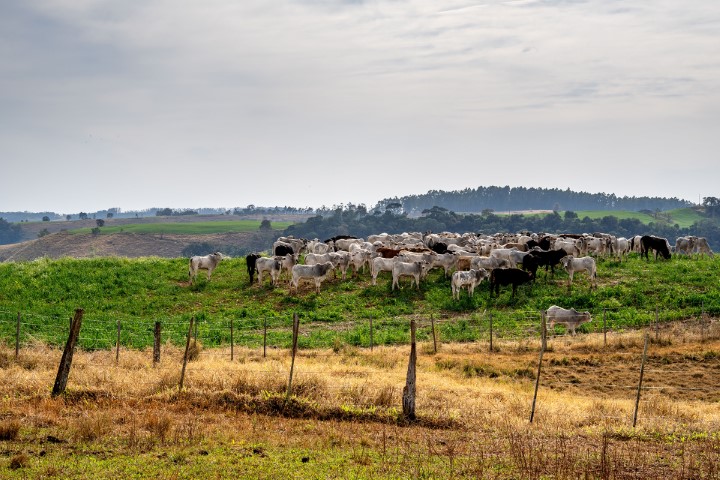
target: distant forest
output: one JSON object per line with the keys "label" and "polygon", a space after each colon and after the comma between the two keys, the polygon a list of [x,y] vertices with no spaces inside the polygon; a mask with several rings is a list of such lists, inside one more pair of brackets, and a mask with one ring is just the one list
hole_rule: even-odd
{"label": "distant forest", "polygon": [[692,202],[675,198],[645,197],[619,197],[614,194],[578,192],[569,190],[500,186],[491,186],[453,191],[432,190],[424,194],[387,198],[378,202],[378,206],[401,204],[402,210],[415,217],[423,211],[436,206],[460,213],[479,213],[485,210],[500,212],[526,210],[578,211],[583,210],[614,210],[637,211],[644,210],[661,211],[694,206]]}

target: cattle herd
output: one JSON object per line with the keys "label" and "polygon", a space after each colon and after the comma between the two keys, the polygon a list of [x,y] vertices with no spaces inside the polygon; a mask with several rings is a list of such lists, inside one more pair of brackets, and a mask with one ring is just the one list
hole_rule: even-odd
{"label": "cattle herd", "polygon": [[[649,261],[649,252],[669,260],[672,250],[678,255],[704,254],[714,256],[705,238],[692,236],[678,238],[673,249],[666,238],[644,235],[628,239],[603,233],[558,235],[529,233],[484,235],[469,233],[416,233],[370,235],[366,239],[343,235],[322,241],[280,236],[273,244],[271,257],[255,253],[246,256],[248,274],[251,285],[257,272],[257,284],[263,285],[266,273],[272,285],[278,285],[283,274],[289,279],[289,291],[297,293],[301,282],[311,282],[318,294],[322,283],[330,276],[346,278],[348,274],[354,278],[365,269],[369,270],[373,286],[382,272],[387,272],[392,278],[391,289],[400,288],[400,279],[409,278],[411,287],[416,288],[432,269],[442,269],[445,276],[451,276],[451,291],[453,299],[459,299],[461,291],[466,290],[471,297],[482,280],[489,279],[490,295],[498,295],[501,286],[510,286],[514,297],[518,286],[533,282],[540,267],[545,267],[545,277],[554,275],[556,266],[568,272],[568,285],[570,289],[575,273],[583,273],[588,276],[591,289],[597,287],[596,257],[611,257],[621,261],[629,252],[636,252]],[[546,311],[549,322],[565,324],[569,331],[590,319],[590,314],[553,306]],[[189,275],[191,284],[199,269],[206,269],[208,278],[223,256],[217,252],[211,255],[190,258]]]}

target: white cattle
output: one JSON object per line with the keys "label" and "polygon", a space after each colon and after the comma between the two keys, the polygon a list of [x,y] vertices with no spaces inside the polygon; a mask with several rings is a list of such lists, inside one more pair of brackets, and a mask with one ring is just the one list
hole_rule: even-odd
{"label": "white cattle", "polygon": [[213,271],[221,261],[224,258],[230,258],[224,256],[221,252],[216,252],[205,256],[194,256],[189,259],[189,269],[188,273],[190,285],[195,280],[199,270],[207,270],[207,279],[209,280]]}
{"label": "white cattle", "polygon": [[706,237],[697,237],[696,239],[694,251],[696,253],[704,254],[708,254],[710,257],[714,257],[714,254],[710,248],[707,241]]}
{"label": "white cattle", "polygon": [[437,268],[442,268],[444,271],[444,276],[447,277],[450,270],[456,267],[458,256],[452,253],[447,253],[443,254],[438,254],[434,256],[431,265],[430,269]]}
{"label": "white cattle", "polygon": [[263,282],[262,277],[264,272],[268,272],[271,278],[271,284],[276,286],[282,269],[281,259],[282,257],[275,256],[273,257],[261,257],[256,259],[256,267],[258,274],[257,281],[261,286]]}
{"label": "white cattle", "polygon": [[350,245],[358,243],[361,243],[365,240],[359,238],[351,239],[346,239],[337,239],[334,243],[336,251],[350,251]]}
{"label": "white cattle", "polygon": [[321,254],[327,253],[334,250],[330,244],[316,240],[309,241],[306,248],[308,253]]}
{"label": "white cattle", "polygon": [[371,267],[372,285],[376,285],[376,280],[379,273],[384,271],[388,272],[392,272],[392,268],[396,258],[392,258],[374,257],[371,262]]}
{"label": "white cattle", "polygon": [[580,255],[580,250],[576,243],[573,239],[562,239],[558,238],[554,243],[554,249],[562,249],[569,255]]}
{"label": "white cattle", "polygon": [[[275,255],[276,246],[281,245],[285,246],[289,245],[291,247],[294,254],[299,254],[305,252],[307,247],[308,239],[301,238],[297,238],[290,236],[286,237],[284,236],[280,236],[273,245],[273,252]],[[288,252],[284,252],[283,255]]]}
{"label": "white cattle", "polygon": [[[346,272],[350,265],[350,256],[349,252],[343,251],[339,251],[335,252],[331,252],[328,254],[331,262],[333,263],[335,269],[341,270],[341,279],[344,280],[346,279]],[[335,277],[337,278],[336,272]]]}
{"label": "white cattle", "polygon": [[293,266],[290,287],[291,294],[294,288],[297,293],[300,281],[304,279],[314,281],[316,293],[320,293],[320,285],[326,278],[328,273],[334,269],[333,263],[329,262],[320,264],[314,265],[304,265],[298,264]]}
{"label": "white cattle", "polygon": [[618,259],[622,259],[629,251],[630,247],[628,239],[624,237],[618,237],[613,240],[613,253]]}
{"label": "white cattle", "polygon": [[466,271],[457,271],[453,273],[451,281],[451,287],[453,299],[459,299],[459,293],[462,288],[467,288],[469,296],[473,297],[474,290],[482,281],[484,279],[489,277],[489,274],[487,270],[481,268],[477,270],[473,269]]}
{"label": "white cattle", "polygon": [[517,265],[517,263],[511,254],[513,252],[518,252],[518,250],[513,248],[507,249],[509,248],[495,248],[490,252],[489,257],[494,258],[502,259],[506,260],[511,268],[515,268]]}
{"label": "white cattle", "polygon": [[364,272],[364,268],[367,263],[368,266],[372,256],[372,252],[361,248],[351,248],[350,255],[350,262],[353,267],[353,276],[356,276],[362,269]]}
{"label": "white cattle", "polygon": [[[397,285],[399,289],[399,279],[404,276],[408,276],[413,279],[416,287],[419,291],[419,282],[427,273],[430,267],[430,263],[423,261],[405,262],[397,260],[393,263],[392,274],[393,279],[392,282],[392,290],[394,290]],[[411,282],[411,288],[412,286],[412,280]]]}
{"label": "white cattle", "polygon": [[297,264],[298,254],[286,254],[286,255],[278,257],[279,262],[280,260],[281,268],[280,275],[282,275],[284,271],[288,272],[288,278],[290,278],[292,267]]}
{"label": "white cattle", "polygon": [[566,328],[566,334],[568,330],[574,335],[576,334],[575,329],[585,323],[592,321],[591,315],[589,311],[581,312],[577,312],[575,308],[567,309],[553,305],[545,311],[547,329],[553,329],[556,324],[563,324]]}
{"label": "white cattle", "polygon": [[587,272],[591,282],[591,287],[597,286],[596,275],[596,263],[594,258],[588,256],[577,258],[572,255],[568,255],[559,260],[569,275],[568,282],[568,287],[570,287],[572,282],[574,273],[581,272]]}

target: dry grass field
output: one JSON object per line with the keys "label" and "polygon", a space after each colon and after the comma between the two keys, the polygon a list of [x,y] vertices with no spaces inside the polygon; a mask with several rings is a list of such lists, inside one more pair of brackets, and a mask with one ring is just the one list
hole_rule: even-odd
{"label": "dry grass field", "polygon": [[163,347],[160,364],[152,366],[152,351],[120,350],[117,364],[114,351],[76,352],[66,395],[50,397],[61,351],[39,344],[23,349],[16,361],[14,347],[0,346],[0,478],[606,478],[610,479],[685,478],[720,478],[720,324],[702,333],[678,322],[658,332],[652,331],[636,428],[632,424],[645,332],[609,333],[606,346],[602,334],[552,338],[544,354],[534,420],[529,422],[540,348],[539,340],[499,343],[491,354],[486,343],[441,344],[436,354],[432,343],[418,344],[416,422],[403,420],[401,399],[408,363],[409,346],[362,349],[340,345],[328,350],[300,350],[295,362],[292,396],[286,397],[290,359],[288,350],[269,349],[265,358],[262,351],[234,348],[232,363],[229,349],[198,350],[197,358],[189,363],[182,393],[178,390],[183,351],[169,344]]}

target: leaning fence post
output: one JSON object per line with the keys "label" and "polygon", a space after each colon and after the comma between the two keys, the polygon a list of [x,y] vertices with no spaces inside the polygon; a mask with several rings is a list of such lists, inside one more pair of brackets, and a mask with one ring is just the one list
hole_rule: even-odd
{"label": "leaning fence post", "polygon": [[[535,412],[536,402],[539,386],[540,381],[541,369],[543,356],[545,349],[545,345],[543,344],[540,352],[538,366],[533,398],[529,423],[533,423],[534,416]],[[543,327],[545,323],[543,315]]]}
{"label": "leaning fence post", "polygon": [[186,342],[185,352],[184,352],[182,369],[181,374],[179,385],[179,391],[182,391],[183,387],[185,374],[186,370],[186,366],[188,361],[189,348],[193,330],[193,325],[195,320],[194,317],[191,317]]}
{"label": "leaning fence post", "polygon": [[116,364],[120,363],[119,362],[119,352],[120,346],[121,326],[121,322],[118,318],[117,322],[117,326],[116,345]]}
{"label": "leaning fence post", "polygon": [[493,320],[492,313],[490,313],[489,316],[489,328],[490,338],[489,345],[489,349],[492,354],[493,350]]}
{"label": "leaning fence post", "polygon": [[84,312],[84,309],[76,309],[69,335],[61,360],[56,378],[51,395],[54,397],[61,394],[65,391],[70,370],[75,347],[77,342]]}
{"label": "leaning fence post", "polygon": [[17,362],[19,355],[20,332],[21,318],[21,314],[19,311],[17,314],[16,332],[15,353],[15,359]]}
{"label": "leaning fence post", "polygon": [[160,362],[161,356],[161,324],[160,320],[155,322],[154,331],[153,356],[153,366]]}
{"label": "leaning fence post", "polygon": [[636,426],[638,410],[641,392],[644,373],[644,367],[646,359],[648,344],[649,336],[646,332],[642,359],[641,364],[640,375],[635,404],[633,419],[633,429]]}
{"label": "leaning fence post", "polygon": [[434,348],[434,353],[437,354],[437,339],[435,326],[434,317],[435,316],[431,315],[431,324],[433,340]]}
{"label": "leaning fence post", "polygon": [[234,326],[233,317],[231,317],[230,320],[230,341],[231,361],[235,360],[234,359],[234,340],[233,336],[234,330]]}
{"label": "leaning fence post", "polygon": [[292,384],[294,369],[295,358],[297,350],[297,345],[299,329],[299,318],[296,312],[293,315],[293,325],[292,332],[293,336],[292,345],[292,350],[291,355],[292,355],[290,372],[289,377],[288,385],[285,402],[287,402],[290,396],[292,388]]}
{"label": "leaning fence post", "polygon": [[416,347],[416,324],[414,319],[410,322],[411,332],[411,348],[406,380],[406,384],[403,390],[402,402],[403,408],[403,414],[405,418],[412,420],[416,419],[415,410],[416,380],[416,362],[417,358]]}

